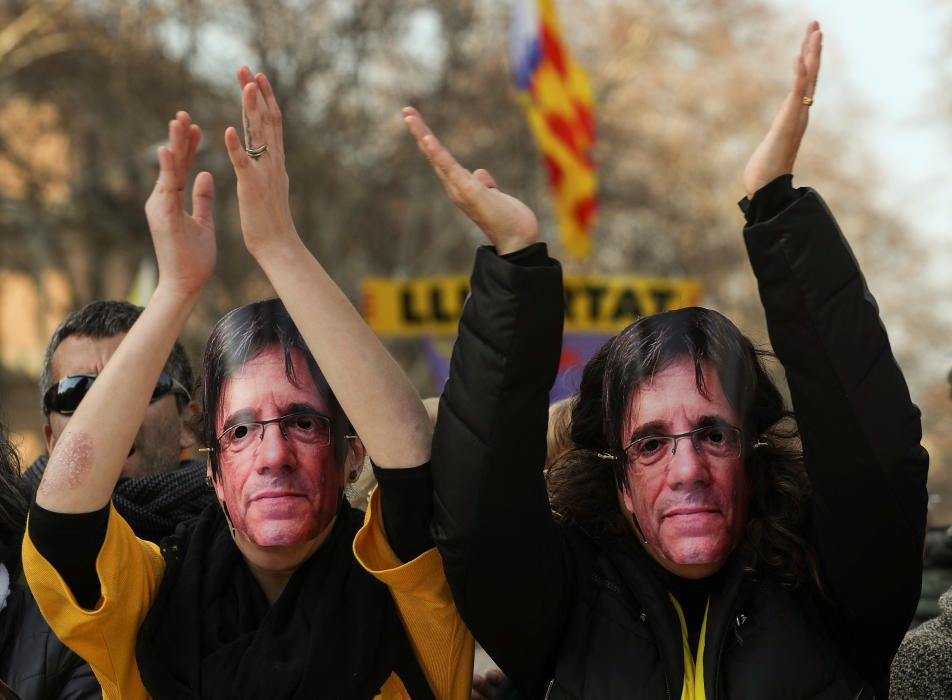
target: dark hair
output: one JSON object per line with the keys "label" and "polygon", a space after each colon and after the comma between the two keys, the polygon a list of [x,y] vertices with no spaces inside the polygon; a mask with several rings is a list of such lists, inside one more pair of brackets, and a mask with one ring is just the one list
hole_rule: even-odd
{"label": "dark hair", "polygon": [[[128,332],[142,313],[143,308],[124,301],[109,300],[93,301],[67,316],[56,328],[45,352],[40,381],[40,401],[53,384],[52,373],[52,358],[59,345],[70,336],[88,337],[95,339],[110,338]],[[192,391],[194,379],[192,369],[186,353],[180,343],[176,342],[164,367],[164,372]],[[185,397],[176,392],[175,396],[180,412],[185,404]]]}
{"label": "dark hair", "polygon": [[629,488],[623,434],[633,393],[677,359],[689,356],[694,364],[697,390],[707,397],[702,363],[707,362],[716,373],[728,402],[742,418],[745,441],[745,466],[752,493],[748,522],[742,546],[746,551],[748,570],[758,573],[772,572],[783,585],[793,589],[808,581],[820,586],[815,552],[803,535],[809,515],[809,486],[793,414],[785,408],[783,398],[764,367],[763,358],[771,354],[759,350],[724,316],[712,310],[694,307],[642,317],[606,343],[586,365],[572,411],[571,437],[575,447],[549,468],[548,479],[552,505],[559,517],[597,538],[631,532],[629,521],[618,504],[619,489]]}
{"label": "dark hair", "polygon": [[336,461],[342,466],[347,450],[346,434],[349,430],[349,423],[300,333],[281,301],[277,298],[254,303],[232,310],[217,323],[208,339],[203,360],[202,390],[204,411],[204,434],[206,444],[212,448],[211,459],[213,475],[218,478],[220,467],[217,456],[218,445],[216,427],[222,390],[225,380],[241,367],[258,356],[269,347],[280,346],[284,355],[286,376],[291,383],[297,385],[291,353],[295,350],[300,351],[306,359],[308,368],[320,394],[327,399],[330,409]]}
{"label": "dark hair", "polygon": [[0,562],[5,564],[10,572],[12,580],[18,578],[20,566],[20,545],[23,537],[28,507],[28,501],[20,481],[19,458],[8,438],[5,427],[0,423]]}

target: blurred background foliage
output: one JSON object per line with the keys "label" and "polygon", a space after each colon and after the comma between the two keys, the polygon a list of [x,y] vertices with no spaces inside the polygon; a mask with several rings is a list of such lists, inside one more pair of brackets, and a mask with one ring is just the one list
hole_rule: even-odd
{"label": "blurred background foliage", "polygon": [[[215,175],[219,268],[183,338],[196,364],[209,327],[229,308],[273,293],[240,242],[233,175],[222,145],[223,128],[240,120],[235,71],[242,62],[271,76],[284,114],[293,212],[305,242],[357,304],[363,277],[465,273],[482,236],[451,205],[401,125],[399,107],[418,105],[441,138],[467,167],[489,167],[501,186],[539,211],[545,238],[560,255],[538,154],[514,97],[506,50],[508,4],[493,0],[325,0],[35,0],[0,4],[0,405],[28,463],[39,450],[40,413],[35,381],[48,335],[65,313],[95,298],[125,298],[152,251],[142,207],[156,175],[155,149],[176,109],[187,109],[205,131],[196,166]],[[577,0],[559,3],[566,37],[595,87],[601,210],[592,258],[565,266],[575,272],[692,276],[702,280],[704,304],[723,311],[757,341],[767,343],[763,319],[741,241],[740,174],[789,85],[790,59],[803,27],[762,0]],[[813,121],[799,162],[798,181],[821,190],[855,247],[925,419],[926,440],[934,458],[931,488],[946,497],[932,512],[937,522],[952,522],[952,425],[945,369],[921,359],[952,349],[949,319],[940,317],[934,299],[948,298],[949,284],[922,272],[930,250],[879,206],[873,194],[881,176],[857,137],[865,115],[847,96],[824,93],[822,72],[818,99],[837,100],[837,123]],[[416,343],[389,343],[424,395],[437,394]]]}

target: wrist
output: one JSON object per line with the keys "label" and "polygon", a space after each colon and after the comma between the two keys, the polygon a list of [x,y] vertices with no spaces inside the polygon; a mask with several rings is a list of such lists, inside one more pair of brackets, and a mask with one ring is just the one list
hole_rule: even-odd
{"label": "wrist", "polygon": [[501,256],[512,254],[525,249],[532,245],[538,241],[537,232],[535,235],[514,237],[498,241],[495,246],[497,254]]}
{"label": "wrist", "polygon": [[189,288],[173,282],[160,279],[152,296],[147,305],[178,308],[184,310],[186,317],[197,303],[204,288],[204,284],[196,288]]}
{"label": "wrist", "polygon": [[269,269],[285,265],[301,256],[309,253],[293,225],[282,234],[269,234],[267,241],[253,247],[249,246],[249,252],[261,268],[267,274]]}

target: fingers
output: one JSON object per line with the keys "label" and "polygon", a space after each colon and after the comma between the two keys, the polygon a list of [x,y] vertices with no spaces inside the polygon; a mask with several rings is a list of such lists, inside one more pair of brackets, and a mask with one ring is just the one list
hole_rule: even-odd
{"label": "fingers", "polygon": [[815,22],[811,23],[812,30],[809,34],[805,44],[803,55],[808,84],[806,96],[813,97],[816,86],[820,64],[820,57],[822,49],[822,33],[819,28],[819,24]]}
{"label": "fingers", "polygon": [[164,187],[181,192],[185,187],[190,169],[194,160],[201,137],[200,127],[191,123],[191,119],[187,112],[179,111],[174,119],[169,122],[169,140],[166,149],[171,156],[171,161],[163,170],[162,161],[160,157],[160,181]]}
{"label": "fingers", "polygon": [[492,668],[484,676],[474,675],[472,683],[471,700],[490,700],[496,697],[500,688],[506,679],[505,675],[498,669]]}
{"label": "fingers", "polygon": [[239,138],[237,131],[234,127],[228,127],[225,132],[224,138],[227,153],[235,171],[237,176],[244,170],[249,167],[252,161],[245,151]]}
{"label": "fingers", "polygon": [[237,77],[239,82],[239,86],[243,89],[245,85],[254,80],[254,76],[250,69],[246,66],[242,66],[237,73]]}
{"label": "fingers", "polygon": [[469,181],[471,173],[460,165],[450,153],[442,145],[426,124],[419,112],[415,108],[407,107],[402,110],[404,121],[417,142],[418,146],[428,160],[449,194],[456,201],[457,193],[466,186]]}
{"label": "fingers", "polygon": [[490,668],[485,675],[487,681],[498,688],[500,686],[506,681],[506,677],[500,669],[496,668]]}
{"label": "fingers", "polygon": [[798,98],[813,98],[816,86],[819,68],[822,45],[822,33],[818,22],[814,21],[808,25],[799,55],[795,58],[794,65],[795,77],[793,89]]}
{"label": "fingers", "polygon": [[270,116],[270,121],[273,133],[274,144],[273,147],[278,149],[282,154],[284,153],[283,140],[283,122],[281,112],[276,100],[273,89],[267,77],[262,73],[257,73],[254,78],[264,102],[266,108]]}
{"label": "fingers", "polygon": [[496,687],[490,683],[483,676],[475,675],[472,682],[471,696],[471,700],[490,700],[496,695]]}
{"label": "fingers", "polygon": [[[271,97],[271,106],[264,95],[264,90],[259,84],[258,75],[265,84],[267,80],[263,74],[259,74],[244,82],[242,89],[242,103],[244,119],[245,137],[245,146],[249,148],[267,145],[269,150],[273,149],[279,153],[283,153],[283,149],[280,111],[276,109],[277,105],[269,82],[267,87]],[[239,72],[239,81],[247,77],[245,73],[246,68]]]}
{"label": "fingers", "polygon": [[191,169],[201,138],[201,130],[198,125],[190,124],[187,134],[187,146],[183,166],[183,175],[187,178],[187,174]]}
{"label": "fingers", "polygon": [[192,217],[198,224],[208,227],[213,227],[214,184],[212,175],[208,172],[203,171],[196,176],[193,186],[192,197]]}
{"label": "fingers", "polygon": [[473,176],[482,184],[489,189],[498,189],[498,185],[490,173],[484,169],[478,169],[473,172]]}
{"label": "fingers", "polygon": [[791,91],[791,96],[796,102],[800,102],[803,97],[812,97],[812,93],[808,95],[809,83],[803,55],[799,53],[794,59],[794,82]]}
{"label": "fingers", "polygon": [[180,111],[174,120],[169,121],[169,128],[168,149],[172,158],[172,165],[168,172],[168,177],[165,184],[172,189],[182,191],[185,185],[184,164],[188,148],[188,130],[190,126],[190,120],[187,114]]}
{"label": "fingers", "polygon": [[157,154],[159,165],[159,174],[152,196],[166,196],[180,191],[177,186],[175,170],[175,158],[168,146],[162,146],[157,149]]}
{"label": "fingers", "polygon": [[[250,147],[253,142],[252,137],[253,137],[251,124],[249,120],[249,116],[246,111],[244,103],[244,99],[242,99],[242,117],[243,139],[244,143]],[[254,80],[250,70],[247,66],[243,66],[238,70],[237,77],[243,96],[245,86]]]}

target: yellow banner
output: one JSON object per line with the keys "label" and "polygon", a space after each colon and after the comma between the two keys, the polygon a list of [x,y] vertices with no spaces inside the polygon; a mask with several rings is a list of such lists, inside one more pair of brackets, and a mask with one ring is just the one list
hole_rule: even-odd
{"label": "yellow banner", "polygon": [[[566,332],[616,333],[641,316],[699,304],[701,284],[697,279],[626,276],[587,275],[583,276],[565,275]],[[399,337],[416,337],[426,335],[455,335],[461,310],[469,290],[467,276],[443,276],[410,279],[366,278],[362,285],[362,313],[371,328],[380,335]]]}

